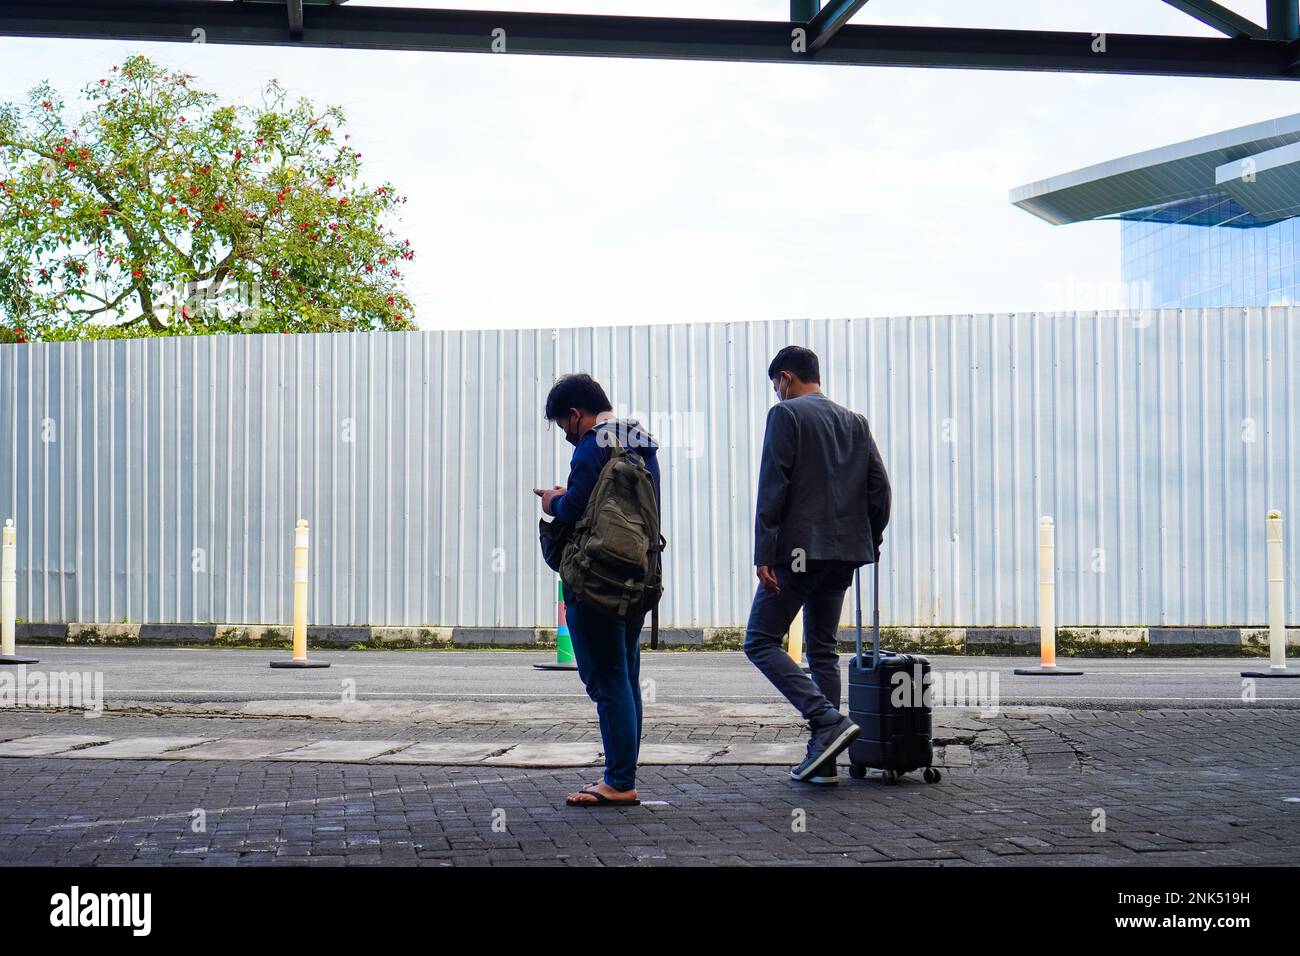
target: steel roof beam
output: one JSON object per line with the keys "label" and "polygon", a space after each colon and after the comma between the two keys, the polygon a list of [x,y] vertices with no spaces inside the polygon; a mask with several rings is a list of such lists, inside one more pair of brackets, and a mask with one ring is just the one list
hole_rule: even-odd
{"label": "steel roof beam", "polygon": [[1261,38],[1268,35],[1268,30],[1262,26],[1212,0],[1163,0],[1169,5],[1211,27],[1231,37],[1248,37]]}
{"label": "steel roof beam", "polygon": [[1269,37],[1277,40],[1292,41],[1300,38],[1300,0],[1268,0],[1266,11]]}
{"label": "steel roof beam", "polygon": [[865,4],[868,0],[831,0],[809,21],[808,28],[809,33],[808,48],[809,52],[821,49]]}
{"label": "steel roof beam", "polygon": [[280,4],[222,2],[218,0],[67,0],[56,4],[33,0],[0,0],[0,35],[191,42],[194,28],[202,27],[209,43],[311,46],[360,49],[535,54],[753,62],[925,67],[1275,79],[1294,79],[1292,44],[1276,39],[1215,38],[845,24],[814,56],[796,49],[791,33],[807,23],[412,9],[347,4],[311,5],[300,42],[292,39]]}
{"label": "steel roof beam", "polygon": [[304,30],[303,0],[286,0],[290,37],[298,41],[302,38]]}

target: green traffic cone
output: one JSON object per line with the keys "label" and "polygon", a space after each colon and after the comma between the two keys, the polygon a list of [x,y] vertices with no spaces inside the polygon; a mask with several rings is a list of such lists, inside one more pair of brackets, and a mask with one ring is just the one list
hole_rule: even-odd
{"label": "green traffic cone", "polygon": [[534,668],[548,670],[577,670],[576,658],[573,651],[571,635],[567,625],[562,582],[557,579],[557,657],[555,662],[541,663],[534,664]]}

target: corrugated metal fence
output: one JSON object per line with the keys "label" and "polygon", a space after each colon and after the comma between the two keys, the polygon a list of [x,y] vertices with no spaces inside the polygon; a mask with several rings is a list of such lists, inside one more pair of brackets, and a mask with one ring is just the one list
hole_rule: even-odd
{"label": "corrugated metal fence", "polygon": [[[822,356],[824,388],[832,398],[869,415],[893,482],[896,514],[886,537],[883,619],[892,624],[1025,625],[1035,623],[1035,519],[1050,513],[1057,523],[1059,621],[1071,625],[1251,624],[1265,621],[1263,520],[1270,506],[1284,511],[1289,569],[1299,560],[1300,380],[1297,312],[1279,309],[984,315],[550,330],[190,338],[0,346],[0,513],[19,525],[19,617],[32,621],[277,623],[290,619],[292,525],[301,516],[312,522],[311,618],[318,624],[521,626],[553,623],[554,580],[536,554],[534,486],[564,481],[569,447],[540,418],[543,397],[558,371],[589,370],[604,383],[617,408],[646,422],[663,442],[667,590],[665,625],[743,625],[752,591],[751,534],[756,466],[771,389],[764,372],[773,353],[786,343],[806,344]],[[1297,574],[1288,583],[1288,621],[1300,624]]]}

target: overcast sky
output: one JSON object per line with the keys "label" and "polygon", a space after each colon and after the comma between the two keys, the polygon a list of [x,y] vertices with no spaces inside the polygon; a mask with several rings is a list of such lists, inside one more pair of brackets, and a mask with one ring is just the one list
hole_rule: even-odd
{"label": "overcast sky", "polygon": [[[472,328],[785,319],[1120,306],[1117,223],[1050,226],[1008,204],[1011,187],[1132,152],[1300,110],[1300,86],[1291,83],[1030,73],[314,50],[0,38],[0,99],[11,100],[46,78],[70,94],[134,51],[197,75],[201,85],[234,100],[248,100],[272,77],[296,92],[344,107],[371,178],[392,180],[410,199],[396,228],[418,251],[407,276],[423,328]],[[1216,35],[1157,0],[871,0],[854,22]],[[456,7],[786,20],[788,0],[458,0]],[[1262,22],[1265,0],[1237,0],[1229,6]]]}

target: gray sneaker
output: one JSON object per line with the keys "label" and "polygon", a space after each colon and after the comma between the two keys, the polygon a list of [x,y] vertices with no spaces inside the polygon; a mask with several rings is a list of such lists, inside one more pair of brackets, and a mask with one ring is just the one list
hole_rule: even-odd
{"label": "gray sneaker", "polygon": [[837,721],[813,732],[804,761],[790,771],[791,778],[798,781],[824,784],[838,782],[835,759],[860,734],[860,727],[845,717],[840,717]]}
{"label": "gray sneaker", "polygon": [[803,779],[801,782],[825,786],[832,785],[837,785],[839,781],[836,764],[828,760],[816,773]]}
{"label": "gray sneaker", "polygon": [[[796,772],[805,765],[803,764],[793,769],[791,774],[792,778],[808,784],[825,785],[835,785],[839,783],[836,764],[834,759],[822,761],[821,765],[811,774],[802,778],[796,776]],[[818,755],[820,751],[815,735],[807,744],[807,755],[805,759],[805,763]]]}

